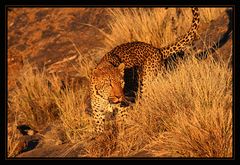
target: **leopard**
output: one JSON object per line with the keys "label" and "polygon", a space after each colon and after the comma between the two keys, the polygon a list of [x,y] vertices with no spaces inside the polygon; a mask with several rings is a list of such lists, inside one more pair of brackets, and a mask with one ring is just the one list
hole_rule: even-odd
{"label": "leopard", "polygon": [[[151,44],[139,41],[135,41],[121,44],[117,46],[104,55],[96,67],[92,77],[90,85],[93,86],[92,90],[91,102],[94,113],[94,118],[96,122],[96,132],[103,132],[104,118],[104,111],[113,110],[114,104],[118,105],[125,98],[123,91],[124,85],[124,81],[123,77],[124,73],[122,70],[135,67],[137,68],[138,78],[138,97],[142,97],[147,89],[147,83],[155,79],[158,74],[164,69],[164,61],[168,58],[181,51],[185,51],[187,45],[191,45],[198,37],[197,35],[197,31],[199,27],[200,18],[199,9],[196,7],[192,7],[192,13],[193,17],[191,26],[187,33],[181,37],[174,43],[160,48],[156,47]],[[117,106],[120,112],[126,112],[125,107]],[[112,86],[110,82],[113,82],[119,85]],[[122,99],[117,99],[114,100],[112,99],[117,97]],[[112,91],[118,91],[117,95]],[[94,89],[94,86],[99,86],[99,87]],[[109,85],[101,88],[104,85]]]}
{"label": "leopard", "polygon": [[[124,62],[117,67],[115,67],[110,63],[106,61],[99,64],[98,67],[93,70],[90,79],[91,80],[90,91],[91,106],[93,114],[93,118],[95,123],[95,132],[102,132],[104,131],[104,127],[105,117],[106,113],[113,113],[114,109],[117,109],[117,104],[127,104],[127,99],[126,101],[123,89],[125,83],[123,79],[125,66]],[[122,107],[121,109],[121,116],[124,116],[126,113],[125,114]]]}

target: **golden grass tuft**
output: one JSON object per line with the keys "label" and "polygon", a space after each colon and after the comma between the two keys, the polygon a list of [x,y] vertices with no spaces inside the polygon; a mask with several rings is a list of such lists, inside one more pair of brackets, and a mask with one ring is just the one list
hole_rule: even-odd
{"label": "golden grass tuft", "polygon": [[154,115],[161,117],[161,126],[164,132],[160,132],[158,136],[150,144],[153,154],[157,156],[162,156],[163,153],[168,156],[193,157],[232,157],[232,85],[231,70],[227,69],[227,65],[222,63],[220,64],[213,61],[199,61],[192,59],[185,61],[172,73],[165,74],[163,79],[160,75],[149,87],[149,94],[145,103],[140,107],[148,107],[149,111],[154,111]]}
{"label": "golden grass tuft", "polygon": [[54,95],[54,102],[58,108],[60,115],[60,119],[62,123],[62,128],[65,133],[68,140],[72,143],[76,143],[85,139],[93,132],[91,124],[91,122],[89,119],[89,115],[84,111],[87,107],[85,103],[85,96],[87,95],[86,91],[81,90],[81,89],[77,91],[73,91],[73,89],[67,89],[64,91],[60,93],[62,94],[58,95]]}
{"label": "golden grass tuft", "polygon": [[51,80],[47,78],[45,73],[39,71],[30,65],[28,63],[23,69],[21,78],[17,81],[18,86],[9,96],[9,113],[15,113],[15,116],[17,116],[17,123],[22,124],[24,123],[30,125],[34,128],[40,128],[38,127],[44,128],[48,122],[54,120],[58,115],[56,108],[52,101],[54,93],[57,93],[60,89],[60,84],[55,84],[54,88],[50,87],[50,83],[56,83]]}

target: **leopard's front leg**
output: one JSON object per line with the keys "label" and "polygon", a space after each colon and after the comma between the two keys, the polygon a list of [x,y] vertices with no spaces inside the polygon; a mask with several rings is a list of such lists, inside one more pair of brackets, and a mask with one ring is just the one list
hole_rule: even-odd
{"label": "leopard's front leg", "polygon": [[[108,112],[113,113],[113,110],[114,106],[111,106],[115,104],[111,104],[106,100],[101,99],[103,100],[99,100],[95,103],[97,104],[94,104],[94,100],[92,103],[93,113],[94,124],[95,128],[95,132],[100,133],[104,132],[105,125],[106,113]],[[99,103],[100,101],[101,103],[100,105],[96,103]]]}
{"label": "leopard's front leg", "polygon": [[122,104],[112,104],[112,108],[115,110],[117,110],[116,119],[117,122],[121,122],[125,123],[126,122],[129,115],[129,110],[133,109],[133,105],[123,106],[120,105]]}
{"label": "leopard's front leg", "polygon": [[96,129],[94,129],[96,133],[102,133],[104,131],[105,119],[105,114],[103,110],[98,110],[94,109],[93,113],[94,127]]}

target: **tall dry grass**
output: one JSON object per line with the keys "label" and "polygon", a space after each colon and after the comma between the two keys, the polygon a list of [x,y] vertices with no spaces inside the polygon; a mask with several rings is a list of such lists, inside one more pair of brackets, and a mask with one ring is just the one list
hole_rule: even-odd
{"label": "tall dry grass", "polygon": [[[141,41],[145,42],[150,43],[157,47],[162,47],[174,42],[179,37],[183,35],[187,32],[191,25],[192,15],[191,8],[167,8],[169,9],[161,8],[115,8],[109,9],[109,13],[113,16],[113,22],[109,25],[112,31],[110,35],[106,37],[105,43],[107,48],[110,49],[122,43],[134,41]],[[200,16],[200,21],[205,23],[209,22],[215,19],[221,15],[225,12],[226,8],[199,8]]]}
{"label": "tall dry grass", "polygon": [[9,126],[8,131],[13,136],[9,136],[8,143],[8,156],[16,156],[18,148],[14,147],[18,142],[19,138],[18,137],[20,133],[15,127],[19,125],[29,125],[31,128],[40,132],[45,132],[50,127],[53,133],[47,135],[43,138],[45,142],[50,142],[50,144],[59,144],[68,142],[73,143],[79,142],[81,140],[86,139],[85,134],[89,137],[90,133],[85,132],[91,132],[91,121],[89,121],[89,115],[84,111],[87,107],[86,98],[88,95],[88,85],[82,84],[82,88],[76,91],[70,83],[65,83],[63,86],[62,80],[57,76],[53,74],[49,74],[44,70],[40,72],[38,69],[26,63],[21,73],[22,77],[18,80],[16,89],[9,94],[8,103],[8,119],[9,123],[15,122]]}
{"label": "tall dry grass", "polygon": [[[85,152],[78,156],[93,157],[133,157],[142,153],[140,156],[175,157],[232,157],[232,72],[223,61],[215,62],[212,58],[202,61],[197,61],[194,57],[190,57],[178,64],[174,70],[167,72],[163,75],[159,74],[153,82],[149,84],[146,98],[137,103],[129,113],[126,123],[116,124],[114,120],[107,121],[107,129],[106,133],[97,138],[93,138],[93,128],[91,116],[86,114],[85,110],[88,105],[85,100],[88,95],[88,90],[86,86],[82,86],[76,92],[69,83],[63,90],[60,79],[54,75],[50,76],[45,72],[40,72],[29,66],[23,69],[22,77],[19,81],[19,87],[9,95],[9,113],[14,114],[16,124],[24,123],[30,125],[36,129],[44,129],[51,124],[55,127],[63,132],[65,138],[59,143],[71,143],[82,147]],[[161,47],[173,42],[187,31],[191,23],[191,10],[168,8],[170,9],[144,8],[119,9],[108,9],[113,19],[109,25],[113,32],[107,36],[105,41],[106,51],[121,43],[138,40],[153,44],[154,46]],[[202,20],[207,22],[221,15],[224,9],[204,8],[200,9]],[[84,75],[89,74],[93,63],[85,62],[81,54],[79,62],[79,74]],[[8,145],[9,156],[14,156],[14,145],[17,141],[13,136],[9,138]],[[102,57],[102,52],[93,55],[90,59]],[[66,148],[65,153],[58,153],[59,156],[68,154],[72,150]],[[57,135],[45,137],[54,140]]]}
{"label": "tall dry grass", "polygon": [[39,71],[30,65],[26,64],[23,69],[23,70],[20,74],[23,76],[18,80],[17,85],[17,89],[9,94],[9,114],[14,112],[17,119],[18,124],[26,123],[30,125],[35,128],[45,127],[48,122],[54,120],[58,114],[52,100],[54,100],[52,96],[60,90],[60,84],[55,84],[55,87],[51,89],[50,86],[50,82],[54,82],[47,78],[45,73]]}
{"label": "tall dry grass", "polygon": [[146,100],[140,107],[146,108],[156,116],[160,116],[161,125],[163,132],[159,133],[157,137],[153,140],[148,149],[152,150],[153,154],[157,156],[167,155],[168,156],[195,157],[232,157],[232,83],[231,70],[227,69],[227,65],[222,63],[220,64],[213,61],[199,61],[191,58],[178,66],[177,70],[164,76],[164,78],[160,76],[153,83],[149,85],[149,94]]}

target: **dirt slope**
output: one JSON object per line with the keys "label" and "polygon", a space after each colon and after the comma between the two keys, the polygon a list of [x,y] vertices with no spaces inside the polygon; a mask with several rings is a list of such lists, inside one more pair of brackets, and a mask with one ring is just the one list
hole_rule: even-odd
{"label": "dirt slope", "polygon": [[[104,36],[95,28],[100,28],[106,32],[110,32],[106,25],[109,19],[109,17],[104,9],[99,9],[95,8],[91,9],[83,8],[51,8],[16,8],[8,11],[8,73],[9,89],[13,88],[15,84],[15,80],[19,75],[19,71],[23,65],[24,62],[36,63],[40,68],[49,66],[64,59],[75,59],[78,54],[74,46],[76,46],[82,54],[94,48],[104,46],[101,42]],[[65,68],[63,72],[70,72],[72,68],[68,68],[72,65],[67,66],[61,64],[61,68]],[[83,24],[90,24],[94,26],[92,27]]]}

